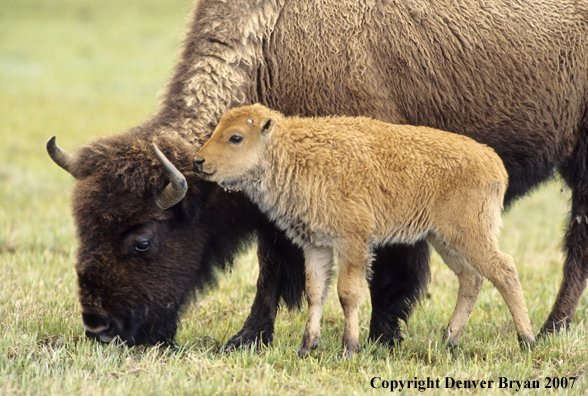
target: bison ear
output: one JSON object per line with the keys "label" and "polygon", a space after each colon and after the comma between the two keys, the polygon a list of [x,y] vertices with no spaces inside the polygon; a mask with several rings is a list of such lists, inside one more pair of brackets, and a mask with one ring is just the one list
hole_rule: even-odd
{"label": "bison ear", "polygon": [[267,117],[262,121],[261,126],[261,134],[265,136],[271,134],[277,122],[277,120],[273,117]]}

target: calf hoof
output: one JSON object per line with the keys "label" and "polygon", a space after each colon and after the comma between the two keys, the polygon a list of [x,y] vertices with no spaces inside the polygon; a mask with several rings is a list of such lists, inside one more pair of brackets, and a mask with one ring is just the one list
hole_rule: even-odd
{"label": "calf hoof", "polygon": [[536,342],[533,336],[524,336],[518,335],[518,339],[521,350],[526,351],[528,351],[532,349],[536,346]]}
{"label": "calf hoof", "polygon": [[352,360],[356,354],[360,352],[360,348],[359,347],[354,350],[344,349],[344,351],[342,353],[341,358],[344,360]]}
{"label": "calf hoof", "polygon": [[298,357],[305,357],[309,356],[311,352],[318,348],[319,342],[319,335],[312,335],[308,332],[306,330],[303,336],[301,345],[298,351]]}
{"label": "calf hoof", "polygon": [[312,348],[301,346],[298,351],[297,353],[300,358],[305,358],[310,357],[312,351],[316,349],[316,347]]}
{"label": "calf hoof", "polygon": [[452,351],[456,351],[458,347],[459,333],[455,333],[451,331],[451,330],[448,326],[443,335],[443,340],[446,341],[446,349]]}
{"label": "calf hoof", "polygon": [[453,352],[457,351],[458,347],[458,340],[447,340],[446,347],[446,349],[452,352]]}
{"label": "calf hoof", "polygon": [[354,354],[359,352],[360,350],[360,346],[359,342],[345,343],[344,341],[343,345],[343,349],[342,358],[346,360],[349,360],[353,358]]}

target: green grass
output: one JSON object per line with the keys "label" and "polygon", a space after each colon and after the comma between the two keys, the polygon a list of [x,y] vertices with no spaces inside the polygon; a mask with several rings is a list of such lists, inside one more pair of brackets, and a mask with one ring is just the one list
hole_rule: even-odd
{"label": "green grass", "polygon": [[[546,377],[578,376],[572,394],[588,392],[587,294],[582,298],[570,331],[538,345],[532,352],[520,352],[508,310],[497,291],[486,283],[461,340],[460,349],[453,354],[445,350],[440,336],[451,314],[456,297],[457,279],[437,256],[433,256],[430,296],[418,307],[405,330],[406,342],[394,351],[368,344],[352,362],[339,360],[342,313],[333,290],[325,307],[321,345],[312,358],[300,359],[295,355],[305,323],[304,312],[279,312],[273,347],[219,355],[219,347],[241,327],[254,297],[257,266],[253,252],[242,257],[232,274],[220,276],[220,284],[185,310],[177,340],[179,351],[171,352],[154,348],[130,348],[100,344],[84,339],[76,294],[74,229],[69,208],[69,194],[74,180],[50,161],[43,145],[55,133],[61,146],[71,150],[94,136],[118,133],[142,122],[157,109],[157,95],[171,74],[191,7],[190,0],[151,1],[0,0],[0,395],[48,395],[241,394],[382,394],[390,390],[372,389],[369,382],[374,375],[388,380],[440,379],[443,388],[445,376],[463,380],[507,378],[511,380],[539,379],[544,387]],[[560,248],[570,193],[555,180],[520,201],[505,216],[500,242],[503,251],[515,257],[531,318],[536,331],[547,317],[560,284],[563,259]],[[491,390],[469,391],[482,394],[544,394],[545,390],[498,390],[496,382]],[[361,309],[361,337],[368,334],[370,306],[367,297]],[[426,394],[445,393],[441,390],[428,390]]]}

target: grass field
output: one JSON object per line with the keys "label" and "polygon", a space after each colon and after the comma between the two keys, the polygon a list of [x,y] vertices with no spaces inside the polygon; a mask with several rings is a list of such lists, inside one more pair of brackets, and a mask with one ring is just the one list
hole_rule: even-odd
{"label": "grass field", "polygon": [[[221,275],[219,285],[187,308],[176,340],[180,350],[172,352],[155,348],[132,348],[99,344],[84,338],[76,293],[75,263],[76,239],[69,207],[69,195],[74,179],[50,161],[43,146],[50,136],[57,135],[59,144],[69,151],[96,136],[119,133],[142,122],[158,108],[157,96],[172,72],[191,7],[191,0],[84,0],[0,0],[0,395],[98,395],[297,394],[338,395],[383,394],[391,389],[373,389],[370,384],[373,377],[389,380],[439,380],[440,389],[428,389],[425,394],[445,393],[446,377],[458,380],[493,380],[492,389],[459,389],[459,393],[540,395],[546,392],[577,394],[588,393],[588,292],[581,301],[569,332],[543,342],[530,352],[519,351],[510,315],[498,292],[486,282],[455,354],[445,350],[440,336],[451,314],[457,293],[457,279],[438,257],[433,255],[430,294],[416,310],[405,330],[406,342],[391,353],[381,346],[367,345],[353,361],[339,360],[342,313],[333,290],[325,307],[321,345],[312,358],[299,359],[296,354],[305,323],[304,312],[279,312],[273,347],[219,354],[219,347],[241,327],[253,300],[257,270],[256,256],[251,252],[242,257],[232,274]],[[502,250],[515,258],[534,329],[538,330],[551,309],[561,278],[563,258],[560,248],[568,209],[569,191],[556,179],[514,205],[505,216],[500,242]],[[499,377],[514,381],[537,380],[542,389],[499,388]],[[365,340],[369,325],[370,306],[367,298],[361,309],[361,335]],[[573,388],[563,389],[562,377],[577,377]],[[558,388],[545,389],[549,378],[558,377]],[[418,393],[410,388],[402,393]]]}

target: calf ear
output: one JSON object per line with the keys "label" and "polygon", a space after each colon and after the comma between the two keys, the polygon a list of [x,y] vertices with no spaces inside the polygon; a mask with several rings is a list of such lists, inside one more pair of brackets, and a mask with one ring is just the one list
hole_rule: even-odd
{"label": "calf ear", "polygon": [[264,135],[270,135],[273,130],[275,126],[277,121],[275,118],[271,117],[267,117],[262,121],[261,126],[261,134]]}

